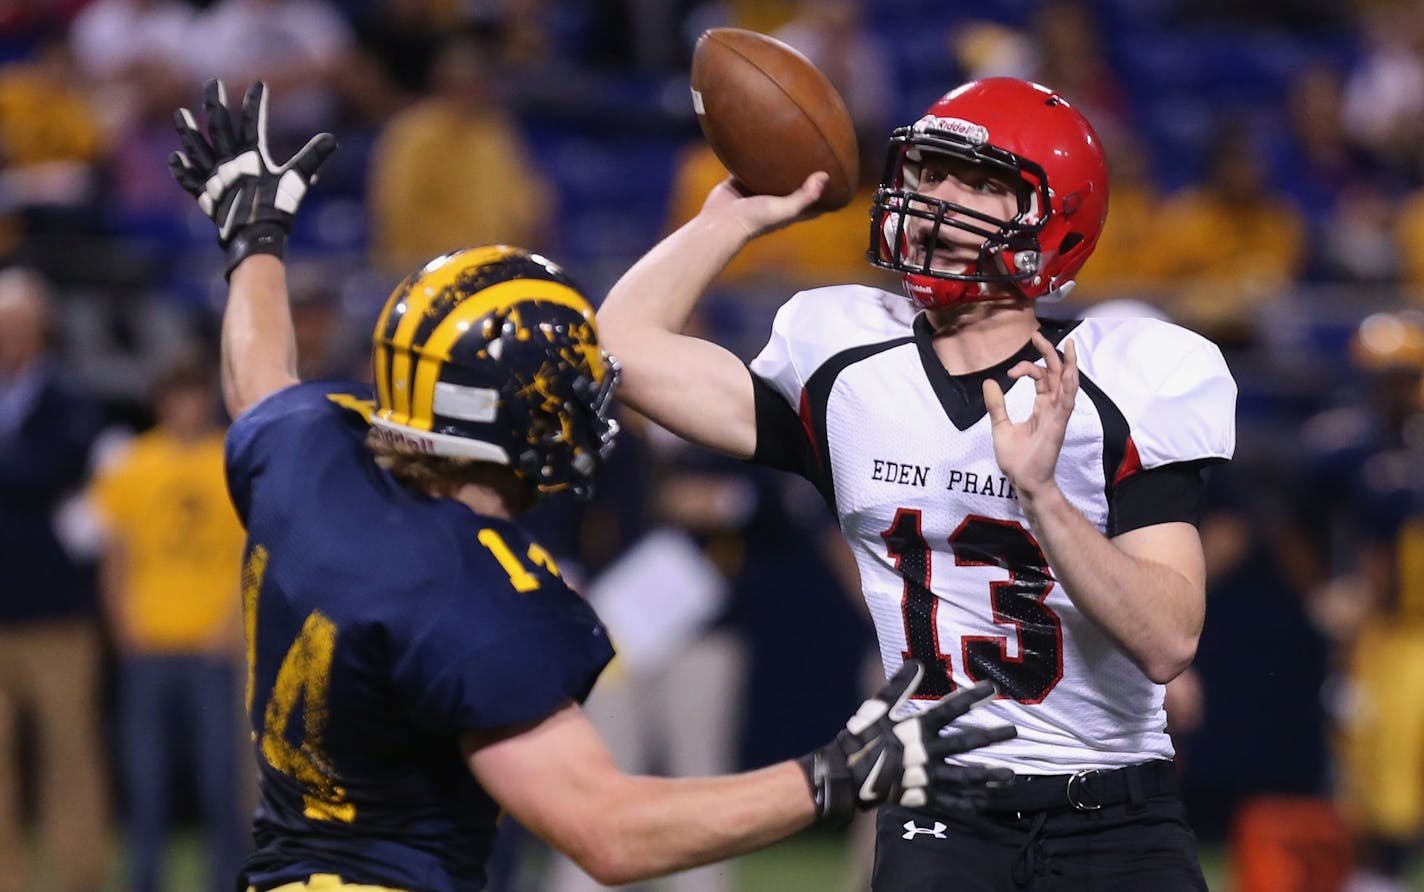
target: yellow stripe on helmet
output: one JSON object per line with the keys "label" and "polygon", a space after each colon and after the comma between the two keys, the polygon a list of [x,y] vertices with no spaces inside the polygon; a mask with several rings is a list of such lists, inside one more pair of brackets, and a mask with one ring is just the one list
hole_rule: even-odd
{"label": "yellow stripe on helmet", "polygon": [[[384,408],[391,406],[391,396],[389,388],[389,368],[390,358],[384,335],[393,307],[397,304],[396,293],[393,292],[384,305],[373,329],[373,368],[376,390],[377,405]],[[409,289],[398,285],[398,291],[408,293]]]}
{"label": "yellow stripe on helmet", "polygon": [[[387,346],[395,352],[388,381],[377,379],[378,391],[382,396],[382,408],[388,410],[387,417],[397,423],[407,423],[411,410],[411,380],[414,349],[413,338],[432,303],[458,280],[459,276],[470,268],[497,261],[512,254],[517,250],[508,246],[498,245],[465,250],[446,255],[428,264],[407,290],[404,300],[406,307]],[[382,315],[387,322],[392,307],[388,306]],[[377,327],[378,338],[384,329]],[[378,367],[377,376],[383,374]],[[378,356],[384,351],[377,349]]]}
{"label": "yellow stripe on helmet", "polygon": [[431,430],[434,420],[433,402],[435,387],[443,364],[449,361],[451,349],[472,323],[492,312],[510,307],[523,301],[553,303],[571,308],[581,313],[587,313],[590,307],[586,299],[575,290],[560,283],[541,279],[516,279],[492,286],[456,307],[437,327],[419,350],[419,360],[413,390],[413,400],[407,424],[418,429]]}

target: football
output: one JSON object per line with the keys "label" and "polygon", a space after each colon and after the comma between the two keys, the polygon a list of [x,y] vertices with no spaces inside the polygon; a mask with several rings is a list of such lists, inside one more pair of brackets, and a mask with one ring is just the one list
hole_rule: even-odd
{"label": "football", "polygon": [[822,169],[830,176],[818,205],[829,211],[845,206],[854,195],[860,169],[854,127],[843,100],[826,76],[794,48],[763,34],[738,28],[714,28],[703,33],[696,44],[691,69],[692,98],[702,132],[720,161],[748,193],[782,195],[795,191],[809,174]]}

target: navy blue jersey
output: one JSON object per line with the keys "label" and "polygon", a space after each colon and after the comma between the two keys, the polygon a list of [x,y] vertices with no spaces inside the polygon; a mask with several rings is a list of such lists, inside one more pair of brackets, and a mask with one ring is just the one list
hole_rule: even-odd
{"label": "navy blue jersey", "polygon": [[565,585],[545,551],[517,527],[448,499],[432,499],[407,490],[377,466],[364,446],[368,392],[358,385],[301,384],[271,395],[236,421],[227,437],[227,469],[230,492],[249,535],[242,582],[248,657],[248,709],[260,776],[260,801],[254,828],[257,851],[246,864],[245,881],[261,889],[317,873],[336,873],[350,881],[431,892],[480,889],[499,808],[469,774],[457,745],[460,732],[537,721],[570,700],[581,701],[613,653],[603,627],[587,603]]}

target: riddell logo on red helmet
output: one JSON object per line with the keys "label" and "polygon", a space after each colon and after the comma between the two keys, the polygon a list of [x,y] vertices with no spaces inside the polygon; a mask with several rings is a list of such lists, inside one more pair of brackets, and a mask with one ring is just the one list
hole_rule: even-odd
{"label": "riddell logo on red helmet", "polygon": [[948,132],[977,144],[983,144],[989,142],[989,132],[985,127],[960,118],[949,118],[932,115],[926,115],[914,124],[914,130],[921,132],[929,130],[938,130]]}

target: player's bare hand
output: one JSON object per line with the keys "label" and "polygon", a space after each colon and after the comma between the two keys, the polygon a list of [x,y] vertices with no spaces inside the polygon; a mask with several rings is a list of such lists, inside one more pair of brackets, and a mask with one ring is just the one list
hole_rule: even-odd
{"label": "player's bare hand", "polygon": [[784,196],[752,195],[742,190],[733,178],[726,178],[710,192],[703,206],[703,213],[715,212],[731,215],[746,229],[749,239],[819,215],[823,210],[817,203],[830,177],[825,171],[819,171],[809,175],[796,191]]}
{"label": "player's bare hand", "polygon": [[1043,334],[1036,332],[1031,339],[1044,358],[1045,366],[1023,361],[1008,371],[1014,380],[1026,377],[1035,381],[1035,397],[1032,412],[1027,419],[1016,423],[1008,417],[1003,390],[993,379],[984,381],[983,393],[992,426],[995,455],[1000,466],[1021,497],[1028,498],[1054,486],[1056,465],[1078,390],[1079,380],[1075,344],[1068,340],[1062,358]]}

